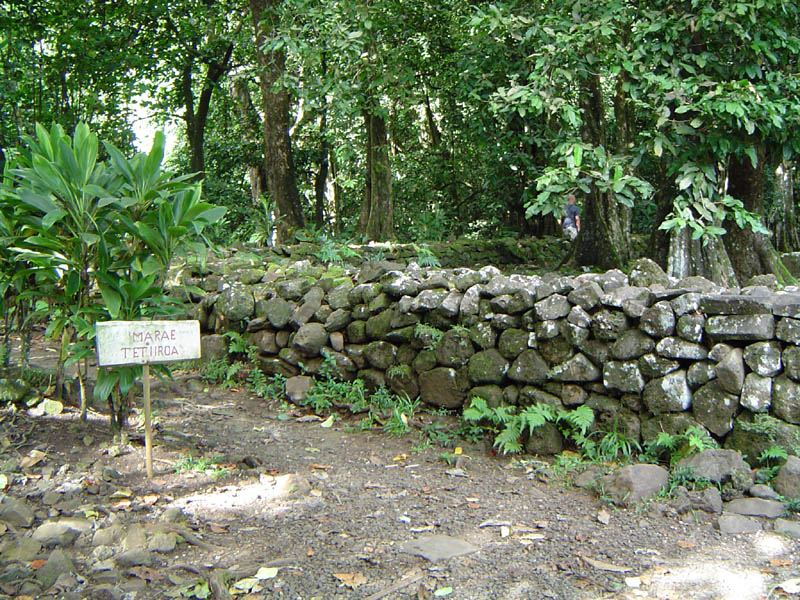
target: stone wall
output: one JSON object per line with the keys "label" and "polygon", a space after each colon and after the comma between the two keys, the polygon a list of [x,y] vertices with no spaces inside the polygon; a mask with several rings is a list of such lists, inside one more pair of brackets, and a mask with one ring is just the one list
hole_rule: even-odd
{"label": "stone wall", "polygon": [[[699,424],[727,446],[739,449],[753,462],[765,448],[777,443],[796,455],[800,443],[800,290],[779,290],[769,276],[741,290],[725,290],[700,277],[672,281],[651,260],[638,260],[629,276],[620,271],[575,276],[505,274],[495,267],[434,269],[377,260],[363,263],[359,270],[317,266],[306,260],[279,267],[251,260],[176,270],[175,281],[201,288],[191,294],[190,316],[199,319],[207,335],[233,330],[245,333],[260,352],[260,368],[268,375],[279,373],[292,379],[303,371],[317,374],[324,360],[333,360],[341,376],[421,398],[426,404],[458,410],[477,395],[492,405],[504,403],[522,406],[542,402],[571,408],[585,403],[594,409],[598,428],[615,428],[634,440],[650,441],[661,431],[676,433]],[[208,355],[220,338],[208,335],[204,345]],[[529,440],[529,449],[547,449],[539,440]]]}

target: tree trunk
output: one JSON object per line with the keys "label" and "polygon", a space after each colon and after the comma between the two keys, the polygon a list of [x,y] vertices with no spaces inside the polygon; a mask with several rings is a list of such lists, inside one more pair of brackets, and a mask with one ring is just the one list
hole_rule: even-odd
{"label": "tree trunk", "polygon": [[267,188],[270,198],[276,206],[278,220],[277,233],[278,243],[288,240],[294,231],[304,226],[304,219],[294,171],[289,133],[289,96],[287,90],[278,83],[285,70],[285,53],[280,50],[265,53],[263,47],[268,35],[275,29],[277,18],[275,10],[282,0],[250,0],[250,5],[256,40],[257,57],[260,68],[259,79],[262,96],[264,120],[264,154]]}
{"label": "tree trunk", "polygon": [[794,202],[793,179],[794,172],[792,164],[784,160],[779,171],[778,186],[780,191],[782,219],[776,225],[775,230],[776,244],[778,249],[783,252],[791,252],[800,249],[800,235],[798,235],[797,219]]}
{"label": "tree trunk", "polygon": [[219,60],[213,60],[208,64],[202,88],[196,107],[194,101],[194,93],[192,87],[192,64],[185,65],[182,76],[181,86],[184,102],[184,117],[187,128],[187,136],[190,152],[190,172],[197,174],[198,179],[204,178],[204,134],[212,96],[221,79],[230,70],[233,48],[232,43],[227,46],[223,55]]}
{"label": "tree trunk", "polygon": [[[318,170],[316,174],[314,183],[315,195],[314,222],[318,229],[322,229],[325,219],[325,198],[327,185],[329,166],[330,144],[328,140],[327,129],[327,103],[325,100],[321,110],[319,131],[320,139],[320,146],[318,156]],[[327,75],[327,64],[326,53],[323,51],[321,59],[321,69],[323,80]]]}
{"label": "tree trunk", "polygon": [[669,249],[666,270],[667,274],[678,279],[683,279],[690,276],[701,276],[725,287],[738,287],[737,277],[721,239],[711,239],[704,243],[699,240],[692,240],[689,228],[685,228],[681,230],[673,230],[669,237]]}
{"label": "tree trunk", "polygon": [[367,168],[364,200],[360,217],[359,228],[365,238],[374,241],[384,241],[393,239],[393,212],[391,170],[388,136],[384,118],[365,110],[364,115],[367,142],[366,146]]}
{"label": "tree trunk", "polygon": [[[232,88],[232,93],[239,118],[240,126],[247,132],[248,140],[255,141],[261,133],[263,125],[261,119],[252,102],[247,79],[239,78],[234,81]],[[260,198],[266,191],[266,176],[263,159],[248,165],[248,178],[250,186],[252,205],[260,208]]]}
{"label": "tree trunk", "polygon": [[[584,197],[581,219],[581,230],[576,241],[577,245],[573,259],[578,266],[586,266],[595,265],[605,269],[622,267],[630,258],[630,234],[629,219],[625,216],[624,206],[617,202],[612,193],[602,193],[594,187],[592,192]],[[605,115],[601,85],[598,76],[591,76],[583,82],[581,91],[582,119],[582,136],[584,141],[595,146],[607,147]]]}

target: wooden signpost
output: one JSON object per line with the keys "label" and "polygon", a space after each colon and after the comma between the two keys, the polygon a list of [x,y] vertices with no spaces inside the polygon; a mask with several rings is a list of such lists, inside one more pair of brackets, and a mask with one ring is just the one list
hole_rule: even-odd
{"label": "wooden signpost", "polygon": [[148,478],[153,478],[152,459],[152,439],[149,364],[176,361],[192,360],[201,358],[200,331],[199,321],[189,320],[187,321],[109,321],[96,324],[96,346],[99,366],[143,365],[142,380],[144,400],[146,464]]}

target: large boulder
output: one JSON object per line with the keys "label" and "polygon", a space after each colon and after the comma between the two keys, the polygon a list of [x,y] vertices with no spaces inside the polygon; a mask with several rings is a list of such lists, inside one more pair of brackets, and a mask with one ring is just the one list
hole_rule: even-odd
{"label": "large boulder", "polygon": [[667,412],[678,412],[688,410],[692,401],[692,395],[686,380],[686,371],[678,370],[659,378],[648,381],[644,386],[643,395],[643,401],[650,412],[656,415]]}
{"label": "large boulder", "polygon": [[508,372],[508,377],[515,382],[532,384],[541,383],[547,380],[548,372],[548,365],[539,353],[533,349],[527,349],[520,354],[513,362]]}
{"label": "large boulder", "polygon": [[419,375],[420,398],[425,403],[450,409],[456,409],[462,407],[469,386],[469,382],[464,371],[446,367],[439,367],[423,372]]}
{"label": "large boulder", "polygon": [[691,469],[694,476],[698,478],[704,478],[714,483],[722,485],[731,482],[740,490],[746,490],[752,485],[753,477],[750,467],[744,460],[742,454],[734,450],[722,449],[707,449],[695,455],[682,459],[676,466]]}
{"label": "large boulder", "polygon": [[692,411],[696,419],[711,432],[718,436],[723,436],[733,429],[733,419],[739,405],[739,397],[726,391],[714,380],[703,386],[694,393],[692,404]]}
{"label": "large boulder", "polygon": [[632,507],[642,500],[655,496],[669,483],[669,472],[661,466],[650,464],[639,464],[624,466],[616,472],[602,479],[604,491],[617,506]]}
{"label": "large boulder", "polygon": [[800,458],[794,455],[790,455],[787,459],[786,463],[780,467],[773,483],[776,492],[785,498],[790,499],[800,499]]}

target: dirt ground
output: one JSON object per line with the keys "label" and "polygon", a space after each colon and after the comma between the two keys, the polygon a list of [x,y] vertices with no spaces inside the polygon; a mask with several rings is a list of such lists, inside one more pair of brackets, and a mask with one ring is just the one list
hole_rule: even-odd
{"label": "dirt ground", "polygon": [[[30,457],[34,451],[44,453],[3,491],[24,498],[52,518],[68,509],[42,505],[42,498],[30,492],[44,476],[55,481],[86,472],[78,507],[93,518],[95,530],[113,524],[150,526],[180,508],[182,543],[148,567],[120,568],[112,584],[127,600],[204,597],[202,585],[193,596],[188,584],[212,580],[208,597],[252,599],[276,598],[296,600],[448,598],[452,600],[527,599],[719,599],[742,600],[788,597],[792,586],[779,584],[800,576],[800,550],[796,542],[769,532],[726,537],[713,527],[714,516],[699,512],[679,516],[657,501],[629,510],[615,509],[591,492],[575,488],[543,462],[492,455],[485,446],[458,442],[463,452],[457,461],[452,449],[425,445],[419,427],[429,414],[414,420],[412,433],[395,438],[378,431],[357,431],[355,418],[342,416],[332,426],[304,410],[287,407],[280,399],[262,400],[243,389],[224,389],[206,385],[192,372],[178,372],[171,383],[153,385],[153,403],[156,420],[153,480],[147,480],[139,412],[134,415],[129,446],[114,446],[105,414],[92,412],[88,423],[81,423],[74,407],[58,415],[0,413],[0,433],[13,441],[3,452],[3,459]],[[475,552],[433,562],[403,550],[406,543],[433,535],[450,536],[474,546]],[[89,540],[67,549],[83,577],[92,584],[93,547]],[[97,473],[114,473],[105,483],[91,479]]]}

